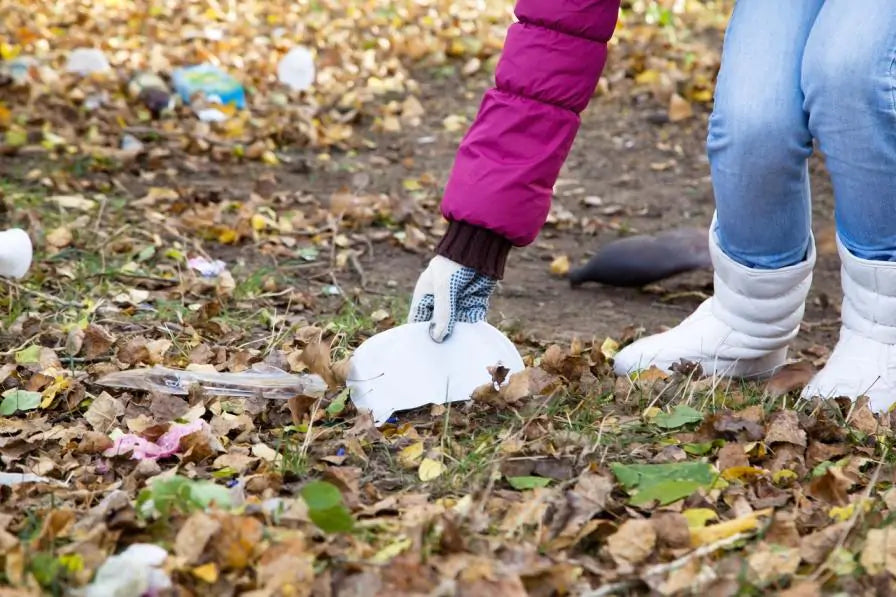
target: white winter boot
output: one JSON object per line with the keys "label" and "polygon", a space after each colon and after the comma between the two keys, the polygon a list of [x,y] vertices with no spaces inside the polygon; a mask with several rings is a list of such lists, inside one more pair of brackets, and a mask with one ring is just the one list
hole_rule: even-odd
{"label": "white winter boot", "polygon": [[705,375],[744,378],[756,378],[770,375],[786,362],[788,345],[797,334],[803,316],[816,256],[814,238],[810,238],[808,257],[801,263],[776,270],[753,269],[737,263],[723,253],[716,238],[716,217],[710,227],[709,241],[711,258],[714,268],[714,296],[703,302],[695,312],[671,330],[638,340],[618,353],[614,360],[614,371],[621,376],[653,366],[666,371],[682,359],[700,364]]}
{"label": "white winter boot", "polygon": [[841,282],[843,291],[841,335],[826,365],[810,382],[803,391],[803,397],[819,397],[827,398],[868,396],[872,410],[887,411],[896,400],[896,263],[860,259],[848,251],[838,238],[838,249],[841,259]]}

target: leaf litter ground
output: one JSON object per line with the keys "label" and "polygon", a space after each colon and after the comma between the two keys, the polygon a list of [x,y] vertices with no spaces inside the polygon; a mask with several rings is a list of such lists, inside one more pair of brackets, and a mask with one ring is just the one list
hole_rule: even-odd
{"label": "leaf litter ground", "polygon": [[[835,265],[823,266],[798,348],[804,360],[765,386],[699,381],[687,367],[669,377],[652,371],[635,381],[613,378],[608,362],[619,343],[679,318],[710,289],[700,273],[639,291],[592,289],[572,292],[558,275],[584,256],[593,238],[672,227],[711,210],[702,142],[727,6],[705,3],[632,3],[625,8],[608,69],[556,191],[555,206],[540,242],[518,254],[496,299],[492,318],[520,345],[530,369],[462,405],[424,407],[378,429],[353,409],[342,388],[345,358],[364,338],[401,322],[411,285],[445,224],[437,216],[439,189],[456,143],[474,115],[508,22],[510,3],[434,2],[384,3],[31,3],[4,3],[3,59],[38,58],[25,84],[8,84],[0,105],[4,219],[28,228],[38,245],[38,261],[26,281],[4,284],[0,418],[0,579],[10,595],[57,594],[95,584],[131,552],[148,561],[160,554],[137,548],[148,543],[163,549],[157,567],[181,594],[358,595],[752,594],[773,590],[792,595],[888,593],[896,570],[889,539],[894,495],[891,421],[855,404],[794,402],[793,393],[824,360],[836,319]],[[150,365],[241,372],[258,363],[325,376],[331,388],[326,397],[271,401],[125,392],[95,385],[101,374]],[[128,95],[127,83],[140,68],[159,72],[209,59],[237,75],[248,89],[248,108],[219,123],[200,123],[188,105],[155,116],[144,98]],[[277,59],[296,43],[316,50],[317,81],[309,92],[293,93],[276,84]],[[101,33],[113,72],[85,78],[61,73],[68,53]],[[108,452],[124,433],[165,451],[156,459]],[[124,134],[137,138],[140,150],[121,149]]]}

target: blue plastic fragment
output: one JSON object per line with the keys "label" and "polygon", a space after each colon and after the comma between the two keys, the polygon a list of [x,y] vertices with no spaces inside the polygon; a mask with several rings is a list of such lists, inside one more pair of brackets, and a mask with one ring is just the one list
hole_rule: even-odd
{"label": "blue plastic fragment", "polygon": [[189,103],[191,98],[197,93],[201,93],[210,101],[215,101],[223,105],[232,104],[241,109],[246,107],[245,91],[242,85],[232,76],[212,64],[206,63],[177,69],[172,72],[172,81],[175,89],[185,103]]}

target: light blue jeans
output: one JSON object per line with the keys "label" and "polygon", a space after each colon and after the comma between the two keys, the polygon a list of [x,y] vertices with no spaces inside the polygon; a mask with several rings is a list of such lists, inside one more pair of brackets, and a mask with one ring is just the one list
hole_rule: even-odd
{"label": "light blue jeans", "polygon": [[797,263],[804,259],[810,239],[811,214],[808,163],[814,140],[825,157],[835,196],[835,214],[838,233],[844,245],[858,258],[896,262],[896,0],[738,0],[726,33],[707,145],[716,200],[719,244],[728,256],[746,266],[772,270]]}

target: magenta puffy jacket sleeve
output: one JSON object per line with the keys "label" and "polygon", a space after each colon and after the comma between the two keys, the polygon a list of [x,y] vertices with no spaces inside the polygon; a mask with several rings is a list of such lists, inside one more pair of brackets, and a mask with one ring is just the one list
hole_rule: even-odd
{"label": "magenta puffy jacket sleeve", "polygon": [[477,117],[459,147],[441,206],[442,214],[450,221],[449,229],[437,248],[438,253],[495,278],[502,278],[505,259],[511,247],[531,244],[543,226],[549,212],[553,187],[580,126],[579,114],[588,105],[606,61],[607,47],[618,18],[620,0],[518,0],[515,10],[518,21],[510,26],[496,72],[496,85],[484,95]]}

